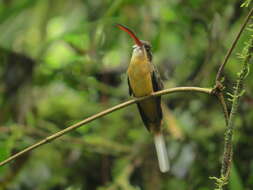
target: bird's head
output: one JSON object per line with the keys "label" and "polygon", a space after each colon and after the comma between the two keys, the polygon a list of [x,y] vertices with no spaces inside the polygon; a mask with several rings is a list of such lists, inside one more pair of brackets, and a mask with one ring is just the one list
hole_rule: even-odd
{"label": "bird's head", "polygon": [[152,61],[152,56],[151,47],[150,43],[142,40],[138,40],[140,39],[135,35],[133,31],[132,31],[128,28],[120,24],[117,24],[117,27],[122,30],[128,33],[133,40],[135,41],[135,45],[133,47],[132,60],[133,58],[140,59],[146,59],[150,61]]}

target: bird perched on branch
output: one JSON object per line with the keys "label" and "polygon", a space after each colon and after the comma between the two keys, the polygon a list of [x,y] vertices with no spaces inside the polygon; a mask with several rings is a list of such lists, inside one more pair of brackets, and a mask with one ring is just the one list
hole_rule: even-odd
{"label": "bird perched on branch", "polygon": [[[133,49],[131,60],[127,71],[128,79],[129,93],[135,97],[141,97],[153,94],[152,93],[163,89],[163,84],[158,73],[156,68],[152,63],[152,56],[151,47],[150,43],[138,39],[136,35],[128,28],[120,24],[116,24],[118,28],[128,33],[135,42]],[[169,169],[169,165],[166,148],[162,132],[161,125],[163,115],[161,105],[161,96],[155,97],[136,103],[138,108],[142,119],[147,129],[154,135],[154,139],[158,158],[159,166],[161,172],[167,172]]]}

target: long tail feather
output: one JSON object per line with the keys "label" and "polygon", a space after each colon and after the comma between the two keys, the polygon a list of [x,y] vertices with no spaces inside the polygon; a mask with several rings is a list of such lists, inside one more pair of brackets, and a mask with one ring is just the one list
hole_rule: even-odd
{"label": "long tail feather", "polygon": [[161,171],[161,172],[165,172],[169,171],[170,167],[169,163],[168,156],[165,143],[162,133],[157,133],[159,134],[155,134],[154,137],[155,145],[157,153],[158,159],[159,167]]}

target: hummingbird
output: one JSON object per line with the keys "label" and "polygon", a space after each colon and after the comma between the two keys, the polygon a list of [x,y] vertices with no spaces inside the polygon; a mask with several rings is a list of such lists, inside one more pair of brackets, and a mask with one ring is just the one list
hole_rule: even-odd
{"label": "hummingbird", "polygon": [[[127,71],[129,91],[129,94],[135,97],[141,97],[151,95],[152,93],[163,89],[163,84],[159,74],[155,66],[152,62],[152,56],[151,45],[149,42],[141,40],[128,28],[120,24],[115,25],[120,29],[128,33],[135,43],[133,50],[132,55]],[[154,137],[154,140],[158,159],[159,167],[161,172],[165,172],[169,171],[169,163],[167,155],[167,151],[165,143],[162,132],[162,127],[161,127],[163,115],[161,105],[161,96],[157,97],[153,97],[143,101],[136,103],[143,122],[145,126],[151,133]]]}

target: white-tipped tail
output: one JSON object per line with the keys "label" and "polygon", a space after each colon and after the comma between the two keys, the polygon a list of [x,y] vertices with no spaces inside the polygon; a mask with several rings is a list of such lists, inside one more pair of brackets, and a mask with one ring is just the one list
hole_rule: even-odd
{"label": "white-tipped tail", "polygon": [[154,137],[155,145],[157,153],[158,161],[160,170],[162,171],[160,172],[165,172],[169,171],[170,167],[168,159],[168,156],[166,147],[164,139],[162,133],[158,133],[160,134],[155,134]]}

